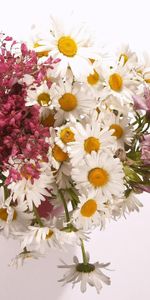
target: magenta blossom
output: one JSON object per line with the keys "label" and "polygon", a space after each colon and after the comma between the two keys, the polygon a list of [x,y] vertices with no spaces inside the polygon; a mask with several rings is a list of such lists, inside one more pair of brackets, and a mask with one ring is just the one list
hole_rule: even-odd
{"label": "magenta blossom", "polygon": [[150,89],[146,87],[144,89],[144,95],[142,96],[134,95],[133,98],[134,102],[134,106],[135,110],[143,110],[149,112],[150,112]]}
{"label": "magenta blossom", "polygon": [[141,144],[142,153],[141,158],[143,161],[145,165],[150,165],[150,134],[146,134],[145,136],[144,134]]}

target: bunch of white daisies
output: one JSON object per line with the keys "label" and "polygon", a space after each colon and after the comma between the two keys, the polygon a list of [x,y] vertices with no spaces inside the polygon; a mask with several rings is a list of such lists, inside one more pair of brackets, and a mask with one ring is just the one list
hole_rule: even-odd
{"label": "bunch of white daisies", "polygon": [[[103,273],[101,269],[107,269],[108,263],[91,263],[88,254],[85,249],[85,243],[93,229],[97,227],[104,229],[108,221],[117,219],[139,209],[142,205],[134,195],[149,188],[149,161],[144,156],[144,138],[148,133],[150,121],[148,110],[137,107],[137,99],[145,99],[145,91],[149,91],[150,79],[150,61],[146,58],[141,59],[125,45],[120,48],[111,57],[102,53],[87,30],[85,24],[74,25],[73,16],[66,22],[51,18],[51,26],[47,33],[41,33],[34,27],[32,40],[26,45],[35,52],[38,66],[45,66],[51,57],[56,61],[54,67],[47,68],[46,75],[37,83],[32,75],[25,76],[18,84],[27,86],[24,95],[25,107],[30,108],[38,106],[40,125],[47,129],[50,134],[45,136],[45,141],[48,146],[45,150],[45,160],[39,153],[35,160],[28,155],[25,159],[19,154],[10,155],[9,159],[1,173],[0,216],[0,226],[2,235],[20,240],[21,251],[11,263],[19,266],[28,257],[39,258],[50,248],[67,249],[67,244],[81,247],[83,260],[79,261],[75,256],[73,265],[65,264],[59,267],[69,269],[61,281],[77,283],[81,281],[81,291],[85,292],[87,284],[94,286],[99,294],[103,283],[110,285],[110,278]],[[37,151],[33,141],[32,152]]]}

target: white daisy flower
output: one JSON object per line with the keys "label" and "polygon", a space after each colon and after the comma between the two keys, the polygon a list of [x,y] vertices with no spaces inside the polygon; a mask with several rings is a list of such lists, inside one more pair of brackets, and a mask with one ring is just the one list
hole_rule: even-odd
{"label": "white daisy flower", "polygon": [[62,149],[59,145],[61,143],[58,143],[58,144],[54,141],[57,140],[56,135],[57,137],[55,128],[50,128],[50,143],[51,147],[49,148],[49,152],[48,154],[49,160],[51,163],[52,167],[56,170],[58,170],[62,164],[63,163],[68,161],[69,157],[67,151],[63,150]]}
{"label": "white daisy flower", "polygon": [[2,188],[1,189],[0,208],[0,230],[2,230],[3,234],[7,237],[10,235],[14,235],[16,231],[25,231],[27,228],[31,223],[33,218],[33,214],[28,212],[27,211],[27,206],[26,202],[17,204],[18,205],[11,205],[10,203],[12,199],[10,197],[5,200],[4,196],[4,192]]}
{"label": "white daisy flower", "polygon": [[29,226],[27,231],[23,234],[19,234],[21,241],[21,249],[23,249],[26,247],[33,250],[33,249],[42,253],[44,253],[48,248],[48,247],[52,248],[56,248],[63,249],[64,243],[64,239],[61,239],[61,231],[56,228],[52,227],[47,227]]}
{"label": "white daisy flower", "polygon": [[67,81],[60,80],[58,85],[56,86],[57,92],[56,96],[54,98],[54,105],[57,112],[55,115],[56,123],[55,121],[55,126],[63,125],[62,124],[64,121],[71,120],[72,116],[77,119],[82,115],[86,115],[92,110],[95,108],[96,103],[92,96],[92,95],[86,84],[82,84],[78,82],[73,82],[73,80],[65,80]]}
{"label": "white daisy flower", "polygon": [[88,193],[84,194],[81,196],[79,196],[80,203],[78,205],[77,209],[73,212],[72,219],[73,223],[76,227],[82,229],[86,231],[97,226],[101,226],[101,228],[103,227],[105,218],[110,218],[110,212],[106,205],[105,204],[104,199],[98,191],[93,190]]}
{"label": "white daisy flower", "polygon": [[57,75],[60,74],[60,76],[64,77],[69,66],[77,80],[85,77],[92,72],[92,64],[89,59],[94,59],[98,57],[95,49],[90,44],[89,36],[86,31],[84,26],[78,27],[76,23],[74,25],[72,15],[70,18],[66,18],[63,22],[55,17],[55,21],[51,16],[51,30],[49,34],[49,38],[46,40],[41,40],[39,43],[45,47],[40,47],[40,51],[50,51],[50,55],[54,58],[58,58],[61,60],[57,66]]}
{"label": "white daisy flower", "polygon": [[87,76],[86,81],[86,82],[88,86],[91,90],[93,94],[93,95],[97,100],[100,96],[100,91],[103,89],[104,85],[104,79],[102,75],[102,69],[101,65],[102,63],[103,62],[95,60],[97,61],[94,61],[92,67],[93,65],[93,72]]}
{"label": "white daisy flower", "polygon": [[26,102],[26,106],[39,105],[42,107],[47,107],[51,109],[53,109],[53,104],[52,100],[55,94],[55,83],[52,84],[51,88],[48,88],[48,87],[45,81],[44,83],[37,87],[38,86],[32,86],[28,89],[27,93]]}
{"label": "white daisy flower", "polygon": [[140,56],[139,62],[135,69],[139,80],[140,81],[148,85],[149,87],[150,81],[150,58],[149,53],[145,52],[144,52],[142,56]]}
{"label": "white daisy flower", "polygon": [[9,265],[10,266],[18,268],[18,267],[23,266],[25,261],[29,259],[37,259],[43,257],[43,256],[40,252],[34,251],[30,251],[24,250],[24,251],[20,253],[13,259],[11,261]]}
{"label": "white daisy flower", "polygon": [[135,195],[133,192],[131,192],[128,197],[124,197],[120,202],[119,200],[119,206],[121,209],[123,215],[125,216],[126,212],[128,214],[135,211],[139,212],[140,208],[144,206],[143,205]]}
{"label": "white daisy flower", "polygon": [[101,270],[102,269],[106,269],[106,268],[110,263],[105,264],[97,262],[93,264],[89,263],[89,256],[88,258],[88,262],[86,265],[82,263],[79,263],[78,257],[74,257],[73,262],[74,260],[74,264],[70,265],[67,265],[64,261],[62,265],[58,267],[68,269],[68,271],[59,282],[64,282],[64,284],[71,282],[72,282],[73,286],[73,288],[76,283],[80,282],[80,288],[82,293],[86,292],[87,287],[87,283],[91,286],[96,288],[98,294],[99,294],[102,288],[102,283],[104,283],[108,285],[110,285],[110,278],[105,275]]}
{"label": "white daisy flower", "polygon": [[125,187],[123,182],[124,174],[122,164],[118,158],[114,158],[107,151],[102,153],[97,153],[93,152],[85,157],[85,162],[83,161],[78,167],[72,168],[72,177],[76,184],[77,190],[78,188],[80,192],[85,189],[89,189],[99,190],[100,194],[100,198],[105,198],[105,200],[110,199],[114,196],[121,197],[124,191]]}
{"label": "white daisy flower", "polygon": [[97,119],[87,123],[84,127],[80,122],[76,122],[74,130],[75,136],[75,141],[69,143],[69,149],[68,149],[71,160],[73,165],[77,165],[87,154],[91,154],[93,151],[97,153],[102,151],[111,150],[111,152],[115,143],[115,139],[112,135],[113,131],[111,132],[107,126],[101,130],[101,128],[99,120]]}
{"label": "white daisy flower", "polygon": [[75,141],[75,134],[74,123],[70,122],[67,122],[65,125],[58,127],[55,128],[57,132],[56,134],[55,141],[58,146],[64,151],[67,151],[68,149],[68,144],[71,142]]}
{"label": "white daisy flower", "polygon": [[[47,169],[43,170],[42,169],[42,163],[41,166],[41,170],[38,170],[41,172],[38,179],[34,178],[34,183],[31,178],[30,174],[28,174],[26,170],[21,172],[22,179],[16,182],[13,182],[8,185],[8,187],[11,191],[11,195],[14,202],[17,200],[20,202],[24,202],[25,199],[30,211],[34,210],[32,209],[34,204],[37,208],[41,203],[41,201],[45,201],[45,196],[50,196],[50,192],[48,190],[52,189],[51,188],[51,183],[53,182],[54,178],[52,173],[51,170],[47,164]],[[43,168],[45,168],[44,164]]]}
{"label": "white daisy flower", "polygon": [[126,65],[123,66],[120,64],[115,67],[111,68],[103,69],[103,74],[102,74],[105,79],[105,86],[103,90],[101,92],[100,97],[103,99],[107,98],[108,96],[112,95],[122,100],[122,102],[125,98],[127,102],[128,99],[128,102],[133,102],[132,99],[133,93],[135,92],[138,82],[136,76],[135,78],[135,74],[133,74],[127,69]]}
{"label": "white daisy flower", "polygon": [[45,50],[45,46],[41,41],[43,38],[44,40],[45,33],[44,36],[42,32],[40,32],[40,31],[34,24],[31,28],[30,40],[28,41],[27,42],[28,48],[35,51],[37,55],[38,59],[38,62],[41,63],[43,62],[48,58],[49,52],[48,50]]}
{"label": "white daisy flower", "polygon": [[120,147],[124,148],[124,145],[125,143],[129,145],[131,144],[134,134],[134,129],[132,125],[130,124],[130,120],[128,116],[127,115],[123,116],[120,116],[120,114],[116,115],[112,112],[107,110],[108,111],[104,111],[101,115],[101,119],[105,126],[108,126],[111,131],[113,131],[112,135],[116,138],[117,146]]}
{"label": "white daisy flower", "polygon": [[117,49],[116,53],[116,57],[118,62],[122,64],[120,65],[125,65],[130,69],[131,69],[136,65],[138,61],[138,57],[137,57],[136,53],[131,50],[128,44],[123,44]]}

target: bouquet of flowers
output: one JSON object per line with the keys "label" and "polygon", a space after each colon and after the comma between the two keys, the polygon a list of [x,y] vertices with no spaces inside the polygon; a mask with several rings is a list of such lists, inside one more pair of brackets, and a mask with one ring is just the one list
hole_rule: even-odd
{"label": "bouquet of flowers", "polygon": [[110,285],[110,279],[102,271],[108,267],[109,263],[92,263],[85,247],[93,229],[99,227],[102,231],[110,220],[117,220],[142,207],[142,203],[135,197],[135,193],[150,192],[150,57],[143,55],[142,57],[131,51],[128,45],[123,45],[114,53],[107,53],[94,41],[85,24],[77,25],[72,17],[64,22],[56,18],[51,17],[49,31],[43,33],[39,32],[35,26],[32,30],[32,36],[30,42],[20,43],[1,33],[0,38],[0,227],[2,235],[18,240],[20,244],[20,253],[12,260],[11,265],[20,265],[29,257],[38,258],[42,256],[51,248],[66,249],[68,244],[81,247],[82,259],[74,258],[74,262],[71,266],[63,262],[60,268],[66,268],[67,272],[60,281],[64,283],[71,282],[75,284],[80,282],[82,292],[86,291],[87,284],[94,286],[99,294],[103,283]]}

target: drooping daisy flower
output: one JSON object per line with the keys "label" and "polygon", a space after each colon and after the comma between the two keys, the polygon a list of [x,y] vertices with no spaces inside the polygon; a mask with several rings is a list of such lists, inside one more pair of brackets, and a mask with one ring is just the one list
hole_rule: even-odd
{"label": "drooping daisy flower", "polygon": [[139,211],[139,209],[144,206],[143,205],[139,200],[137,197],[136,198],[133,192],[131,192],[128,197],[124,197],[120,202],[119,200],[119,205],[121,209],[123,215],[125,216],[127,212],[127,214],[128,214],[134,211],[140,212]]}
{"label": "drooping daisy flower", "polygon": [[13,266],[13,267],[15,266],[17,268],[24,265],[25,261],[29,259],[37,259],[43,257],[43,256],[40,252],[36,251],[30,251],[24,250],[24,251],[20,253],[13,259],[11,261],[9,265],[9,266]]}
{"label": "drooping daisy flower", "polygon": [[74,212],[72,218],[74,225],[75,223],[76,228],[79,228],[84,230],[88,230],[97,226],[99,226],[103,227],[104,218],[110,218],[111,214],[110,215],[110,210],[108,209],[107,204],[105,200],[99,192],[94,190],[90,192],[82,195],[83,196],[79,196],[79,199],[80,203],[79,203],[77,208]]}
{"label": "drooping daisy flower", "polygon": [[84,126],[82,126],[82,124],[78,122],[76,122],[74,130],[75,136],[75,141],[74,141],[70,143],[69,154],[72,160],[71,160],[73,165],[77,165],[79,161],[81,161],[87,154],[91,154],[93,151],[97,153],[103,151],[110,150],[110,148],[112,151],[115,143],[115,138],[112,137],[112,133],[107,126],[103,129],[101,131],[101,125],[99,121],[97,120],[92,120],[89,124],[89,122]]}
{"label": "drooping daisy flower", "polygon": [[91,155],[86,155],[85,162],[81,162],[79,166],[72,169],[72,177],[76,184],[76,187],[81,191],[84,189],[90,189],[99,190],[101,197],[104,197],[106,201],[114,196],[120,197],[123,193],[125,188],[123,182],[124,173],[122,169],[122,165],[119,159],[114,157],[107,152],[99,153],[92,152]]}
{"label": "drooping daisy flower", "polygon": [[[89,37],[89,35],[85,29],[85,26],[81,25],[80,27],[75,23],[76,26],[74,26],[72,17],[68,19],[63,22],[55,18],[55,21],[51,16],[51,30],[49,36],[47,40],[42,40],[37,43],[45,46],[40,47],[39,51],[45,52],[50,51],[50,55],[55,58],[59,58],[61,60],[57,66],[56,71],[61,77],[65,76],[68,67],[70,67],[74,75],[78,79],[82,79],[92,72],[92,64],[89,59],[94,59],[98,57],[97,53],[93,46],[91,48],[91,43]],[[38,52],[38,46],[36,50]]]}
{"label": "drooping daisy flower", "polygon": [[83,263],[79,263],[79,261],[77,257],[73,257],[74,264],[72,265],[67,265],[64,261],[62,265],[58,267],[61,268],[68,269],[68,272],[66,272],[61,280],[58,281],[63,282],[64,282],[64,284],[71,282],[72,282],[72,286],[73,288],[76,283],[80,282],[80,288],[82,293],[86,292],[87,286],[88,283],[91,287],[95,287],[98,294],[99,294],[102,288],[102,283],[104,283],[108,285],[110,285],[110,278],[105,275],[101,270],[102,269],[106,269],[106,268],[110,263],[105,264],[97,262],[93,264],[89,263],[89,254],[88,256],[88,262],[86,265]]}

